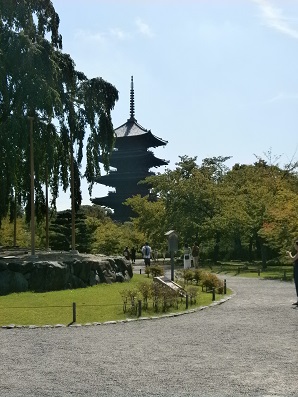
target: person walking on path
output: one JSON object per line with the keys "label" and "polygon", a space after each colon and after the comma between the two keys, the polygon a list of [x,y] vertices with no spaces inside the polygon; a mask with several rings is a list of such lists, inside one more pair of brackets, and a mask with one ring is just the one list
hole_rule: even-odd
{"label": "person walking on path", "polygon": [[293,303],[293,305],[298,306],[298,239],[297,239],[294,246],[296,251],[296,254],[292,255],[293,254],[289,251],[287,251],[288,256],[289,255],[293,262],[294,280],[296,292],[297,299],[296,302]]}
{"label": "person walking on path", "polygon": [[133,246],[131,249],[131,257],[132,263],[135,263],[136,257],[136,250]]}
{"label": "person walking on path", "polygon": [[151,251],[151,247],[149,245],[147,241],[144,246],[142,248],[142,254],[146,268],[148,266],[150,266]]}
{"label": "person walking on path", "polygon": [[194,268],[198,268],[199,266],[198,267],[199,257],[199,247],[196,242],[195,242],[192,248],[192,252],[193,264]]}
{"label": "person walking on path", "polygon": [[123,252],[124,257],[129,261],[130,259],[130,252],[128,247],[126,246]]}

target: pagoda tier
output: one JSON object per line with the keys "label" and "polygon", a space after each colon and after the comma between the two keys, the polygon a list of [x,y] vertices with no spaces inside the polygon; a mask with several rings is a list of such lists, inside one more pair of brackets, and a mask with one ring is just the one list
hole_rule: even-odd
{"label": "pagoda tier", "polygon": [[118,204],[122,204],[128,198],[125,193],[121,194],[118,193],[120,192],[109,192],[107,196],[93,199],[94,203],[94,204],[98,204],[109,208],[115,208]]}
{"label": "pagoda tier", "polygon": [[[114,150],[110,161],[110,165],[116,168],[120,168],[124,171],[126,169],[130,170],[138,164],[139,164],[140,168],[146,169],[160,166],[167,165],[169,161],[155,157],[152,151],[147,151],[140,148],[138,149],[130,148],[126,151],[120,150]],[[99,179],[95,179],[96,182],[103,183]]]}
{"label": "pagoda tier", "polygon": [[147,130],[136,122],[138,121],[133,118],[129,118],[126,123],[119,127],[115,129],[115,134],[116,138],[115,148],[119,149],[125,147],[125,148],[132,145],[135,147],[139,146],[143,148],[146,148],[164,146],[167,144],[167,141],[161,139],[152,134],[151,130]]}
{"label": "pagoda tier", "polygon": [[107,186],[115,187],[116,189],[120,189],[123,185],[123,181],[126,181],[125,187],[127,191],[128,184],[129,186],[133,185],[137,185],[140,180],[144,180],[147,177],[155,175],[153,172],[136,170],[138,171],[134,172],[125,172],[111,171],[110,173],[95,179],[95,182],[106,185]]}
{"label": "pagoda tier", "polygon": [[166,145],[167,141],[163,140],[152,134],[151,130],[147,130],[138,123],[134,116],[134,101],[133,78],[131,78],[130,107],[130,117],[127,122],[115,129],[115,142],[114,149],[110,158],[110,164],[117,171],[111,171],[106,175],[96,178],[95,182],[108,186],[114,187],[117,191],[109,192],[108,196],[90,200],[95,204],[114,209],[113,218],[120,221],[125,221],[134,215],[130,207],[123,205],[126,199],[138,194],[142,196],[149,195],[150,190],[150,186],[144,183],[140,184],[138,183],[148,177],[156,174],[148,170],[153,167],[166,166],[169,162],[154,156],[153,152],[147,149]]}
{"label": "pagoda tier", "polygon": [[109,200],[110,195],[114,194],[116,197],[116,193],[111,193],[110,191],[109,196],[100,198],[93,198],[92,202],[97,205],[108,208],[112,208],[114,212],[112,218],[118,221],[124,222],[128,220],[133,216],[135,215],[131,209],[131,208],[122,204],[123,203],[119,201],[119,198],[117,198]]}

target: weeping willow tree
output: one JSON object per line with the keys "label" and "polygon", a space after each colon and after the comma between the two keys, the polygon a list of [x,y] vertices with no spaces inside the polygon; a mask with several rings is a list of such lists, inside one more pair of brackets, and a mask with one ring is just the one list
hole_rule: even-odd
{"label": "weeping willow tree", "polygon": [[[13,203],[22,203],[26,208],[27,219],[32,221],[32,215],[34,210],[38,221],[48,214],[48,188],[51,192],[52,204],[55,208],[60,186],[66,191],[70,185],[73,214],[73,219],[81,203],[80,179],[84,174],[90,184],[91,191],[94,177],[100,173],[99,160],[100,151],[107,169],[114,138],[111,116],[111,112],[118,98],[118,92],[114,86],[100,78],[88,79],[83,73],[76,71],[74,63],[70,56],[62,52],[62,38],[59,32],[59,17],[50,0],[0,0],[0,183],[1,194],[0,199],[0,222],[7,214]],[[81,171],[83,155],[83,143],[87,129],[90,132],[86,150],[87,171]],[[32,191],[32,166],[30,154],[34,146],[34,187]],[[72,150],[75,144],[78,148],[77,154]],[[73,236],[73,250],[75,244]]]}

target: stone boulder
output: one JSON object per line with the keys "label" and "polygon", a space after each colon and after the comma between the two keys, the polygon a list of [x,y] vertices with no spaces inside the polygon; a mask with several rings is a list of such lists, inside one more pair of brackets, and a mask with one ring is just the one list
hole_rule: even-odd
{"label": "stone boulder", "polygon": [[28,290],[39,292],[48,291],[61,290],[66,288],[69,280],[70,272],[70,267],[66,264],[54,261],[52,262],[46,261],[44,262],[37,262],[31,263],[32,267],[31,271],[28,275]]}
{"label": "stone boulder", "polygon": [[12,292],[23,292],[28,291],[28,282],[24,276],[23,274],[9,270],[5,270],[0,272],[0,295],[6,295]]}
{"label": "stone boulder", "polygon": [[39,253],[36,258],[29,257],[29,255],[21,257],[9,256],[0,258],[0,295],[5,295],[14,292],[34,291],[41,292],[68,289],[82,288],[94,285],[98,283],[105,283],[122,282],[130,279],[133,275],[132,265],[124,258],[120,257],[106,257],[101,255],[73,254],[62,252],[52,252],[48,253]]}

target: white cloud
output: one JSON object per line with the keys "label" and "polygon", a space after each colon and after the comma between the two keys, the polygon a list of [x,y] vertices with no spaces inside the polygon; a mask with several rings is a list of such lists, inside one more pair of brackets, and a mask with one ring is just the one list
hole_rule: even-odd
{"label": "white cloud", "polygon": [[267,0],[251,0],[258,5],[262,13],[262,16],[266,25],[281,32],[282,33],[292,37],[293,38],[298,39],[298,29],[293,28],[290,24],[290,21],[295,20],[292,18],[288,18],[284,16],[282,10],[273,5],[272,3]]}
{"label": "white cloud", "polygon": [[139,32],[145,36],[149,37],[153,37],[154,35],[151,29],[148,24],[145,23],[141,18],[137,18],[135,22],[135,23],[137,27]]}
{"label": "white cloud", "polygon": [[115,37],[120,40],[124,40],[130,37],[130,35],[119,28],[114,28],[110,29],[110,34],[114,37]]}
{"label": "white cloud", "polygon": [[93,32],[86,30],[78,30],[75,34],[75,38],[80,41],[89,42],[106,43],[109,39],[113,38],[122,41],[128,39],[130,36],[130,34],[124,31],[119,28],[112,28],[107,32]]}
{"label": "white cloud", "polygon": [[104,43],[106,41],[107,35],[104,33],[99,32],[93,33],[89,31],[85,30],[77,30],[75,34],[75,39],[82,41],[88,41]]}

